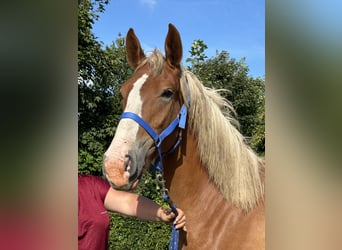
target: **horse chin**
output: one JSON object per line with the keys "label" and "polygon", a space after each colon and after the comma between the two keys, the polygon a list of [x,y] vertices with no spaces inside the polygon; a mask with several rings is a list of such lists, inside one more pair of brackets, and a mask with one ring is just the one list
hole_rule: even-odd
{"label": "horse chin", "polygon": [[139,179],[136,180],[132,182],[130,182],[125,185],[123,185],[119,186],[114,184],[113,182],[109,181],[110,184],[112,188],[117,189],[115,190],[128,191],[134,190],[138,187],[139,181]]}

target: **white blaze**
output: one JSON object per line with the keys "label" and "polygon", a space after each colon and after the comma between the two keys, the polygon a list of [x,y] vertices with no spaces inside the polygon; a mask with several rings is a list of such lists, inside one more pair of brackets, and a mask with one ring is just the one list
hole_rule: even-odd
{"label": "white blaze", "polygon": [[[139,128],[139,124],[133,120],[129,119],[122,119],[119,123],[116,132],[115,136],[110,146],[107,150],[105,154],[106,157],[110,156],[113,151],[120,152],[126,154],[129,149],[130,145],[135,139]],[[142,100],[140,95],[140,91],[148,76],[147,74],[143,74],[134,84],[128,96],[127,105],[124,112],[131,112],[141,116],[142,104]],[[128,148],[117,148],[117,145],[123,146],[122,142]],[[121,157],[125,157],[122,154]]]}

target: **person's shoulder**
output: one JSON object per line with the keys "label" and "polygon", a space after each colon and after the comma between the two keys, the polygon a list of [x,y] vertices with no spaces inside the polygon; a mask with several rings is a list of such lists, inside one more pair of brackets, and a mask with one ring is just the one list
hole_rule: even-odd
{"label": "person's shoulder", "polygon": [[92,182],[101,182],[105,181],[102,177],[88,174],[78,174],[78,179],[79,181]]}
{"label": "person's shoulder", "polygon": [[90,185],[94,187],[94,188],[97,187],[103,189],[101,188],[107,189],[110,187],[109,183],[103,178],[102,177],[88,174],[78,174],[78,179],[79,185]]}
{"label": "person's shoulder", "polygon": [[96,176],[88,174],[78,174],[78,179],[92,179],[101,178],[98,176]]}

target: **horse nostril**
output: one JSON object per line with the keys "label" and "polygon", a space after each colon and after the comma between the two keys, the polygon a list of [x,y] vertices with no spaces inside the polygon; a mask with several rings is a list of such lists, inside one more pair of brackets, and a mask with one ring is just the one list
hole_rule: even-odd
{"label": "horse nostril", "polygon": [[129,172],[131,168],[132,159],[130,155],[128,154],[126,154],[125,157],[127,158],[124,163],[125,171],[128,171]]}

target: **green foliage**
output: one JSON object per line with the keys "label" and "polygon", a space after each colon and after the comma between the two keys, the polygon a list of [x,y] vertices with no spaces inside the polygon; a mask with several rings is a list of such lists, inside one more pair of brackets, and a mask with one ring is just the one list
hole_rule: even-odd
{"label": "green foliage", "polygon": [[96,39],[91,29],[94,22],[98,18],[98,14],[104,11],[104,7],[109,1],[97,0],[93,1],[85,0],[79,2],[79,31],[78,35],[79,39],[78,48],[78,120],[79,136],[78,140],[79,152],[79,172],[97,175],[101,173],[103,157],[104,152],[109,145],[115,133],[115,128],[119,117],[122,111],[120,102],[119,93],[120,84],[125,81],[132,72],[132,70],[127,63],[124,44],[124,38],[120,37],[111,45],[103,49],[101,45]]}
{"label": "green foliage", "polygon": [[[109,239],[109,249],[142,249],[140,250],[168,249],[171,233],[171,226],[161,222],[151,222],[141,221],[135,218],[125,216],[111,213],[111,222],[112,222]],[[162,201],[161,190],[161,186],[155,175],[148,172],[144,173],[137,191],[138,193],[155,201],[159,204],[165,206],[166,204]]]}
{"label": "green foliage", "polygon": [[204,61],[207,57],[204,52],[208,47],[207,46],[203,41],[198,39],[199,40],[194,40],[194,41],[189,52],[190,54],[190,58],[188,58],[187,57],[186,62],[190,62],[193,64],[198,64]]}
{"label": "green foliage", "polygon": [[254,131],[253,130],[253,135],[250,141],[250,144],[253,149],[261,155],[264,155],[265,153],[265,117],[264,113],[261,113],[258,122],[259,122],[256,127]]}
{"label": "green foliage", "polygon": [[114,250],[118,249],[123,250],[139,249],[144,250],[155,249],[159,250],[168,249],[169,237],[171,233],[170,226],[155,222],[154,223],[141,221],[137,219],[123,216],[118,214],[111,214],[111,228],[109,236],[109,242],[108,249],[112,249]]}
{"label": "green foliage", "polygon": [[[203,50],[193,50],[191,55],[194,57],[187,60],[192,62],[190,69],[192,71],[201,79],[206,86],[217,89],[227,89],[228,91],[222,93],[226,99],[232,103],[237,115],[237,119],[240,125],[239,128],[241,132],[248,140],[247,141],[256,152],[260,154],[264,154],[265,147],[264,122],[264,105],[265,83],[264,79],[258,78],[254,79],[248,75],[248,67],[245,62],[245,58],[243,58],[239,61],[229,57],[229,53],[225,51],[217,52],[216,56],[205,61],[201,60],[198,60],[199,56],[204,59]],[[200,45],[196,39],[192,46],[199,46],[206,49],[206,45],[201,41]]]}
{"label": "green foliage", "polygon": [[98,59],[101,59],[102,53],[100,43],[96,39],[92,31],[92,26],[98,18],[100,13],[104,11],[104,6],[110,1],[106,0],[79,0],[78,3],[78,68],[79,76],[85,79],[89,76],[97,73],[95,66]]}

